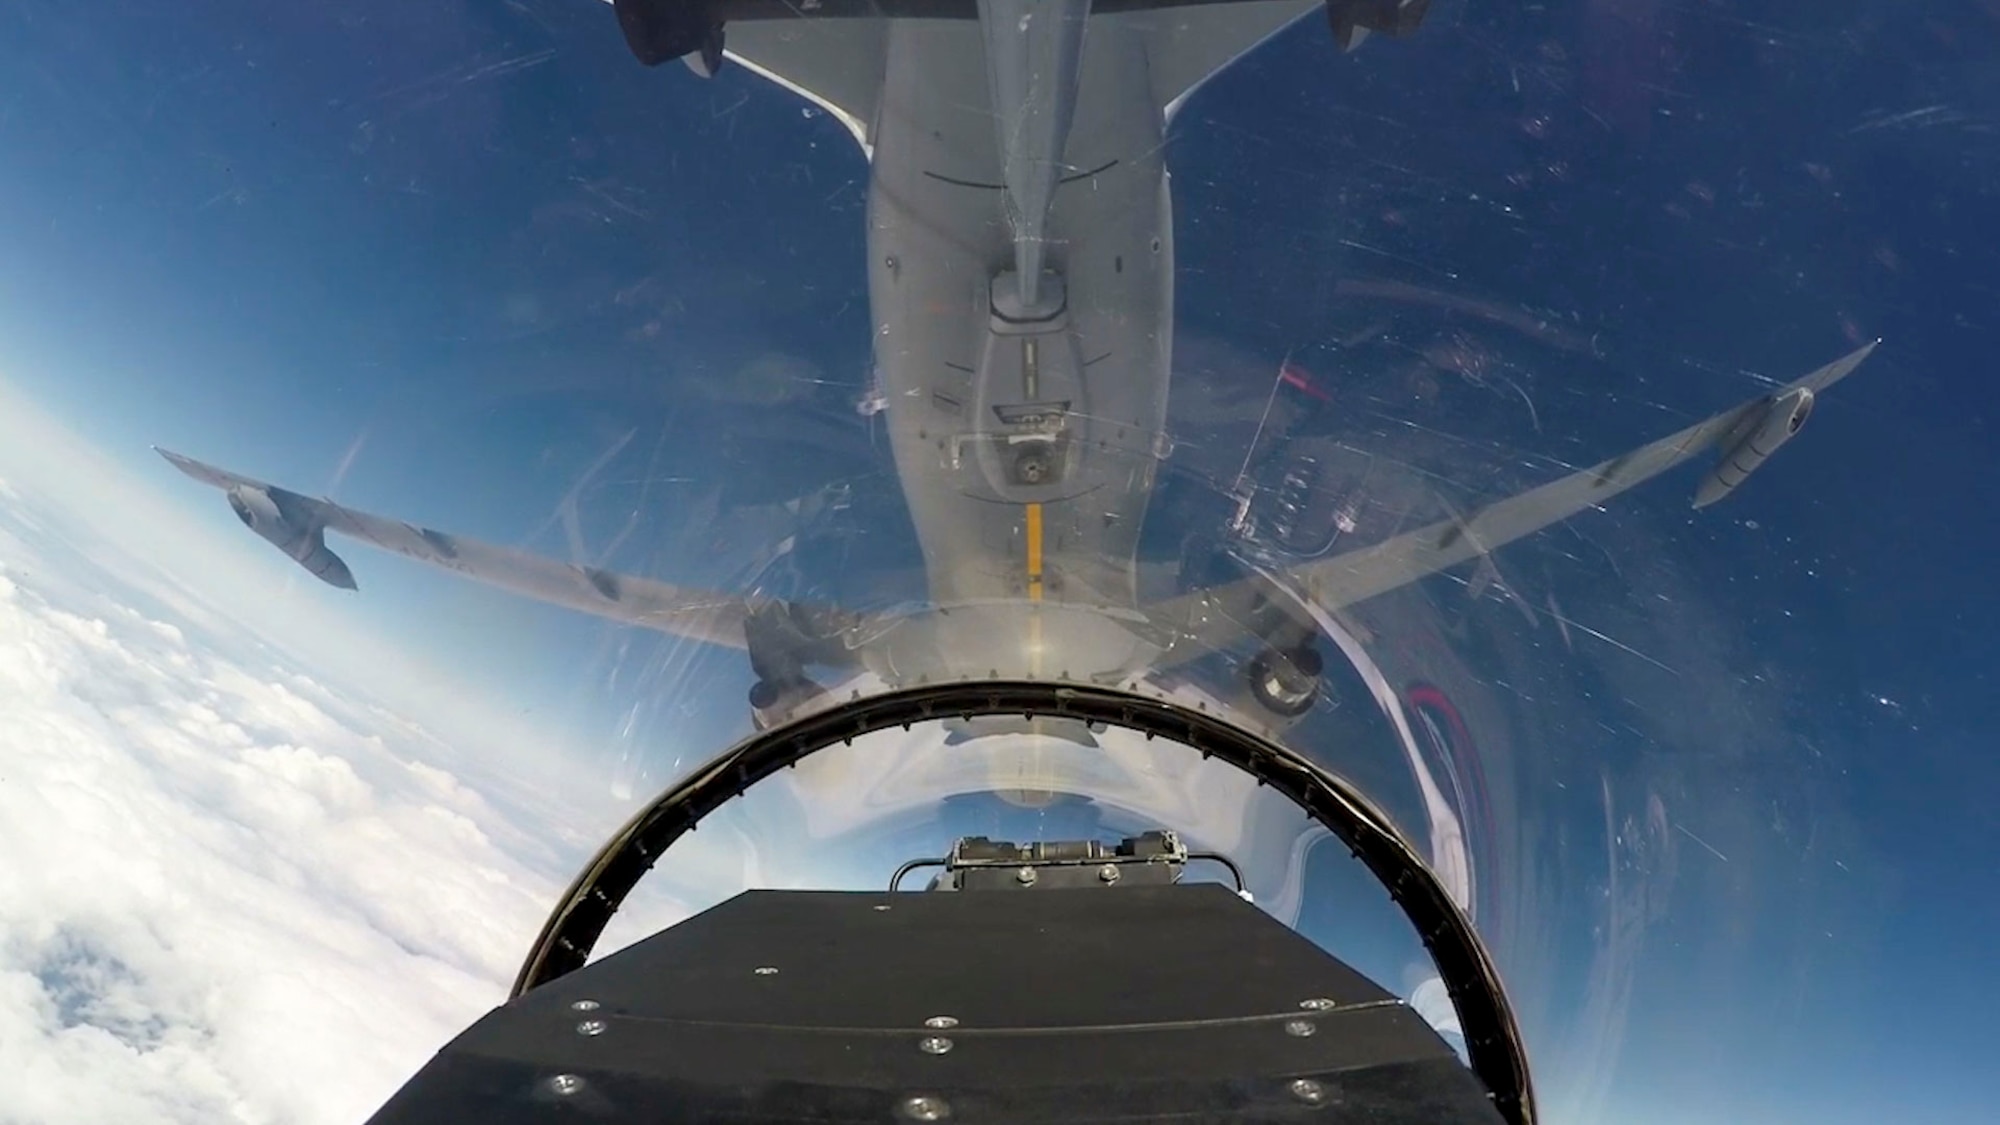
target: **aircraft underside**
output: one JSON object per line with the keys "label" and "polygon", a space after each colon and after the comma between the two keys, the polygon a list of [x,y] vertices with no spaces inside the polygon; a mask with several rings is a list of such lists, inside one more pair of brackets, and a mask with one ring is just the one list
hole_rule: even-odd
{"label": "aircraft underside", "polygon": [[[1029,104],[995,115],[978,23],[923,21],[891,26],[874,151],[869,214],[870,282],[877,327],[875,363],[896,461],[920,538],[935,600],[1068,600],[1132,608],[1136,599],[1132,563],[1157,460],[1164,451],[1173,263],[1162,115],[1148,80],[1148,36],[1110,16],[1091,21],[1065,144],[1043,143],[1048,155],[1011,156],[993,124],[1011,115],[1022,129],[1056,127],[1036,106],[1070,99],[1065,91],[1035,90]],[[1047,168],[1046,213],[1028,214],[1007,185]],[[1030,296],[1018,268],[1024,261],[1041,269]]]}

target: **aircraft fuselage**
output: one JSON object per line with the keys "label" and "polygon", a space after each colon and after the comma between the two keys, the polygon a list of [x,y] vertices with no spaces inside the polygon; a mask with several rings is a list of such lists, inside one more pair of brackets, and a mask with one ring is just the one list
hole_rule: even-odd
{"label": "aircraft fuselage", "polygon": [[1164,440],[1172,329],[1173,255],[1163,116],[1149,81],[1145,38],[1111,17],[1090,21],[1067,141],[1042,233],[1040,307],[1017,308],[1016,231],[986,71],[965,64],[981,57],[981,27],[973,21],[890,21],[873,157],[868,218],[869,270],[878,383],[897,469],[921,544],[933,599],[939,606],[999,600],[1135,608],[1135,551]]}

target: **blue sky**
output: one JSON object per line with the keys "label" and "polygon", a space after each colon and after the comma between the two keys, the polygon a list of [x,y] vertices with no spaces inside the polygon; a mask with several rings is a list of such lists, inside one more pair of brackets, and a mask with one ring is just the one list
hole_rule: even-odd
{"label": "blue sky", "polygon": [[[1890,0],[1763,4],[1582,0],[1524,8],[1440,0],[1419,36],[1336,58],[1311,20],[1202,90],[1173,136],[1181,334],[1273,363],[1287,351],[1356,388],[1373,421],[1310,421],[1391,436],[1420,410],[1526,479],[1617,451],[1883,337],[1871,364],[1823,403],[1807,435],[1725,506],[1691,518],[1679,476],[1521,552],[1521,575],[1669,669],[1477,621],[1453,640],[1511,702],[1507,728],[1538,851],[1508,875],[1553,883],[1521,901],[1561,908],[1523,968],[1554,1062],[1584,1057],[1563,1032],[1589,1005],[1607,842],[1653,885],[1605,1110],[1616,1120],[1964,1119],[1980,1103],[1970,1077],[2000,991],[1982,943],[1995,927],[1994,854],[1996,601],[1983,561],[2000,556],[1987,493],[2000,475],[1989,359],[2000,336],[2000,283],[1985,266],[2000,231],[2000,94],[1989,72],[2000,16],[1974,0],[1928,6],[1920,19]],[[910,536],[855,402],[868,378],[862,157],[838,125],[736,68],[713,81],[632,65],[604,6],[577,0],[446,6],[372,1],[316,10],[222,0],[173,12],[133,1],[90,16],[32,1],[0,18],[0,376],[223,532],[235,529],[213,495],[168,478],[150,442],[395,516],[562,554],[550,517],[587,467],[622,440],[623,452],[579,495],[590,549],[643,512],[615,562],[683,580],[746,581],[770,532],[756,512],[831,478],[855,481],[869,532],[766,578],[876,599],[908,586]],[[474,695],[554,732],[605,771],[643,741],[665,770],[741,722],[648,689],[663,680],[728,695],[659,645],[353,550],[364,593],[334,603],[358,628],[454,670]],[[1448,380],[1418,405],[1399,381],[1424,345],[1472,335],[1520,390]],[[1547,315],[1559,330],[1536,342],[1433,304],[1356,294],[1353,282],[1389,282]],[[1652,797],[1677,848],[1616,842],[1625,821],[1645,840]],[[1190,345],[1181,379],[1231,384]],[[1336,347],[1378,326],[1409,347]]]}

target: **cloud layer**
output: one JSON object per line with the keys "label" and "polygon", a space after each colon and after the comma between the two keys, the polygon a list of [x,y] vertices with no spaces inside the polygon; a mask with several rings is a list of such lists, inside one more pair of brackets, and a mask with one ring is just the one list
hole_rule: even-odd
{"label": "cloud layer", "polygon": [[25,486],[0,483],[0,856],[0,1051],[12,1073],[0,1090],[0,1122],[351,1122],[364,1118],[443,1042],[494,1004],[558,886],[488,800],[443,769],[421,731],[307,674],[249,636],[172,610],[111,574],[145,568],[142,559],[97,566],[110,546],[65,541]]}

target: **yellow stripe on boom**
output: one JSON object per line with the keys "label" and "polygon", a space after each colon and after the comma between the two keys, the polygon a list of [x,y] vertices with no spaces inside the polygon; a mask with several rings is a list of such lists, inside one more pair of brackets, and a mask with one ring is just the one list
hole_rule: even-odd
{"label": "yellow stripe on boom", "polygon": [[1032,601],[1041,601],[1043,594],[1043,512],[1041,503],[1028,503],[1026,507],[1026,550],[1028,598]]}

